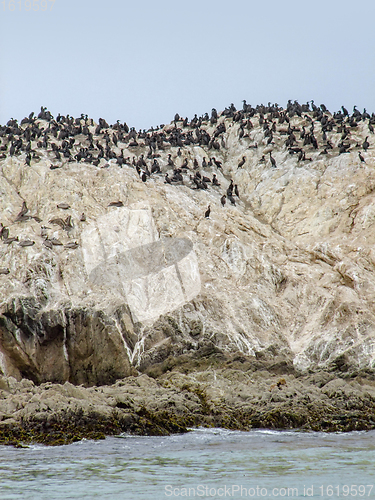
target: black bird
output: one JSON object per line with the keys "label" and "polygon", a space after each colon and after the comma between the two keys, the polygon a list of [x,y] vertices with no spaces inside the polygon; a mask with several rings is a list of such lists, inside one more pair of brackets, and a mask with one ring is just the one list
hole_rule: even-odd
{"label": "black bird", "polygon": [[3,240],[7,240],[9,237],[9,228],[6,227],[2,225],[1,229],[0,236]]}
{"label": "black bird", "polygon": [[364,141],[362,146],[365,151],[368,149],[370,144],[369,143],[367,140],[368,139],[368,135],[365,139],[365,141]]}
{"label": "black bird", "polygon": [[246,161],[246,157],[244,155],[238,164],[238,168],[242,168]]}
{"label": "black bird", "polygon": [[113,201],[115,202],[111,202],[108,206],[122,207],[124,206],[122,201]]}
{"label": "black bird", "polygon": [[168,154],[168,165],[174,167],[174,163],[172,159],[171,158],[171,154]]}
{"label": "black bird", "polygon": [[272,167],[277,168],[276,162],[274,158],[272,156],[271,152],[268,154],[270,155],[270,159]]}
{"label": "black bird", "polygon": [[221,197],[221,201],[222,207],[224,207],[226,203],[226,196],[225,194]]}
{"label": "black bird", "polygon": [[217,179],[215,172],[213,175],[212,182],[213,185],[220,186],[220,184]]}
{"label": "black bird", "polygon": [[27,205],[25,201],[23,201],[22,208],[18,215],[17,216],[15,221],[22,220],[23,217],[28,211]]}
{"label": "black bird", "polygon": [[208,207],[205,213],[205,218],[209,218],[211,209],[210,210],[210,205],[208,205]]}
{"label": "black bird", "polygon": [[165,181],[164,183],[172,184],[171,179],[170,180],[169,176],[167,172],[165,176]]}
{"label": "black bird", "polygon": [[235,206],[236,204],[236,203],[232,195],[232,193],[231,193],[227,195],[228,199],[230,200],[231,204]]}
{"label": "black bird", "polygon": [[239,193],[238,186],[236,185],[234,185],[234,191],[237,197],[239,198]]}
{"label": "black bird", "polygon": [[361,162],[362,164],[362,162],[366,163],[364,158],[360,152],[358,152],[359,158]]}
{"label": "black bird", "polygon": [[215,159],[217,158],[213,157],[211,159],[213,160],[217,168],[222,168],[222,162],[221,162]]}
{"label": "black bird", "polygon": [[231,178],[230,184],[227,189],[227,193],[226,193],[228,197],[231,195],[232,195],[233,189],[234,188],[233,184],[233,180]]}

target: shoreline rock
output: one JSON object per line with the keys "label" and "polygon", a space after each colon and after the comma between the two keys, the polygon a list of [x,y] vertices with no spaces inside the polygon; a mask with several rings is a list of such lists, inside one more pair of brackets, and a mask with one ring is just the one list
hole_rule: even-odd
{"label": "shoreline rock", "polygon": [[250,360],[234,358],[224,362],[212,356],[204,359],[200,366],[182,363],[154,378],[146,374],[128,377],[108,386],[92,387],[75,386],[67,382],[63,385],[47,383],[37,386],[25,378],[18,383],[13,377],[0,379],[0,444],[23,446],[33,443],[52,445],[68,444],[81,439],[102,439],[106,436],[120,434],[125,432],[142,435],[166,435],[171,433],[188,432],[189,428],[201,426],[216,427],[245,431],[255,428],[290,429],[331,432],[375,429],[375,373],[343,373],[336,370],[315,372],[304,374],[283,368],[281,364],[251,366]]}
{"label": "shoreline rock", "polygon": [[14,444],[33,441],[57,444],[87,437],[97,438],[120,432],[154,434],[185,431],[191,426],[204,425],[240,429],[271,427],[335,431],[374,428],[375,310],[375,195],[374,114],[329,113],[325,108],[289,102],[285,110],[277,105],[225,109],[222,113],[183,121],[178,116],[171,124],[139,133],[123,124],[94,123],[90,118],[55,117],[42,108],[41,114],[0,126],[0,376],[0,441]]}

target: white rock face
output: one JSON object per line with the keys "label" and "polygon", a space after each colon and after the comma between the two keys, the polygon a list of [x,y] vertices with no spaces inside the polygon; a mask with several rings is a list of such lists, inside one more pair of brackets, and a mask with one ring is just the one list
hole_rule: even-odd
{"label": "white rock face", "polygon": [[[25,165],[25,154],[0,160],[0,220],[12,236],[36,241],[31,247],[0,243],[0,268],[9,269],[9,274],[0,275],[0,368],[3,373],[19,378],[37,372],[40,380],[55,379],[78,381],[83,374],[72,375],[83,360],[94,378],[81,383],[95,383],[94,368],[105,351],[107,374],[112,362],[128,375],[131,364],[139,368],[173,355],[197,351],[209,343],[226,352],[241,352],[250,356],[265,357],[282,356],[301,369],[324,367],[343,357],[351,367],[373,368],[375,364],[375,174],[374,137],[370,135],[364,163],[359,161],[355,143],[361,144],[368,134],[362,121],[351,132],[352,151],[339,156],[336,148],[327,155],[305,147],[309,161],[299,161],[284,145],[286,137],[278,124],[273,147],[267,145],[256,117],[248,138],[238,139],[239,125],[228,118],[223,138],[227,148],[213,151],[207,147],[185,146],[179,158],[175,146],[161,150],[159,160],[163,173],[170,172],[166,156],[170,152],[177,167],[188,158],[190,171],[184,174],[184,184],[164,184],[164,175],[153,175],[143,183],[133,166],[126,165],[121,168],[111,160],[105,169],[82,162],[61,162],[62,168],[51,170],[51,153],[40,149],[41,159]],[[199,171],[210,178],[215,172],[221,187],[210,186],[208,190],[196,190],[190,179],[194,157],[199,162],[214,155],[222,164],[222,170],[212,166]],[[49,239],[55,237],[65,244],[76,240],[80,247],[72,249],[61,246],[45,247],[40,233],[42,225],[46,226]],[[232,178],[240,193],[235,205],[221,206],[220,200]],[[124,157],[147,155],[148,148],[141,142],[136,149],[119,142],[116,152],[124,151]],[[14,222],[25,199],[30,214],[42,219]],[[66,231],[49,220],[72,216],[73,227]],[[292,126],[301,129],[303,121],[297,116],[290,120]],[[77,147],[88,146],[84,136],[76,136]],[[271,149],[278,168],[271,168],[268,153]],[[333,130],[331,140],[336,147],[341,135]],[[201,126],[212,135],[216,128],[207,123]],[[60,361],[46,368],[46,356]],[[69,210],[57,209],[57,203],[69,203]],[[242,156],[246,156],[246,164],[238,170],[237,165]],[[211,207],[210,218],[203,217],[209,203]],[[118,199],[124,206],[107,206]],[[82,211],[87,215],[86,221],[79,221]],[[166,133],[174,128],[170,125],[164,128]],[[256,141],[259,147],[249,149]]]}
{"label": "white rock face", "polygon": [[133,321],[140,322],[151,320],[176,309],[193,299],[200,291],[200,278],[197,258],[191,241],[187,238],[169,238],[159,239],[150,208],[132,209],[122,207],[100,217],[83,231],[81,236],[83,257],[87,274],[92,283],[105,287],[120,294],[131,309]]}

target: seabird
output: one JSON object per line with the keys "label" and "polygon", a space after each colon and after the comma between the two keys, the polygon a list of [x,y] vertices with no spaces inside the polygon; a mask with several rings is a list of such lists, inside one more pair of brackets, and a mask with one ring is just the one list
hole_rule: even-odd
{"label": "seabird", "polygon": [[0,235],[3,240],[5,240],[9,238],[9,228],[6,227],[2,225]]}
{"label": "seabird", "polygon": [[221,162],[215,159],[217,158],[213,157],[211,159],[213,160],[217,168],[222,168],[222,162]]}
{"label": "seabird", "polygon": [[211,209],[210,210],[210,205],[208,205],[208,207],[205,213],[205,218],[209,218]]}
{"label": "seabird", "polygon": [[215,172],[213,175],[212,182],[213,185],[220,186],[220,184],[217,179]]}
{"label": "seabird", "polygon": [[19,246],[24,247],[31,246],[35,244],[35,242],[31,240],[25,239],[27,240],[23,240],[19,242]]}
{"label": "seabird", "polygon": [[238,164],[238,168],[242,168],[246,161],[246,157],[244,155],[241,160]]}
{"label": "seabird", "polygon": [[225,194],[222,196],[220,202],[221,200],[222,207],[224,207],[226,203],[226,196]]}
{"label": "seabird", "polygon": [[48,248],[52,250],[53,248],[53,244],[47,237],[43,242],[44,245]]}
{"label": "seabird", "polygon": [[271,164],[272,167],[277,168],[276,162],[274,158],[272,156],[271,152],[269,152]]}
{"label": "seabird", "polygon": [[227,195],[228,199],[230,200],[231,204],[235,206],[236,204],[236,203],[232,195],[232,193],[228,194]]}
{"label": "seabird", "polygon": [[233,184],[233,180],[231,178],[230,183],[229,187],[228,185],[227,191],[226,193],[228,197],[231,195],[232,195],[233,189],[234,188]]}
{"label": "seabird", "polygon": [[172,159],[171,158],[171,154],[168,154],[168,165],[174,167],[174,163]]}
{"label": "seabird", "polygon": [[360,152],[358,152],[359,157],[360,161],[366,163],[364,158]]}
{"label": "seabird", "polygon": [[63,228],[61,229],[65,229],[65,225],[66,227],[64,220],[60,218],[54,218],[50,220],[49,219],[49,223],[59,225]]}
{"label": "seabird", "polygon": [[50,243],[55,246],[62,246],[63,244],[62,242],[54,237],[50,239],[49,238]]}
{"label": "seabird", "polygon": [[24,200],[22,206],[21,210],[17,216],[16,221],[22,218],[28,211],[27,205],[25,201]]}
{"label": "seabird", "polygon": [[4,245],[5,244],[9,244],[8,245],[12,243],[12,242],[19,241],[18,238],[18,236],[14,237],[9,237],[3,240]]}
{"label": "seabird", "polygon": [[108,207],[112,206],[119,207],[123,207],[124,205],[122,201],[113,201],[115,202],[111,202],[108,206]]}
{"label": "seabird", "polygon": [[65,248],[74,249],[76,249],[79,245],[76,241],[74,242],[68,242],[65,246]]}

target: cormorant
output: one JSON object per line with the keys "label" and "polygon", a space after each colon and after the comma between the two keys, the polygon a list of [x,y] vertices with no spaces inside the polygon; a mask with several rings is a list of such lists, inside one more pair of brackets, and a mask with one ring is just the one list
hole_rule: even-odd
{"label": "cormorant", "polygon": [[273,153],[269,152],[271,164],[272,167],[277,168],[276,162],[274,158],[273,159],[272,154]]}
{"label": "cormorant", "polygon": [[114,201],[116,202],[111,202],[108,206],[122,207],[124,206],[122,201]]}
{"label": "cormorant", "polygon": [[220,184],[217,179],[215,172],[213,175],[212,182],[213,185],[220,186]]}
{"label": "cormorant", "polygon": [[242,168],[246,161],[246,157],[244,155],[238,164],[238,168]]}
{"label": "cormorant", "polygon": [[227,195],[228,199],[230,200],[231,204],[235,206],[236,204],[236,203],[232,195],[232,193],[228,194]]}

